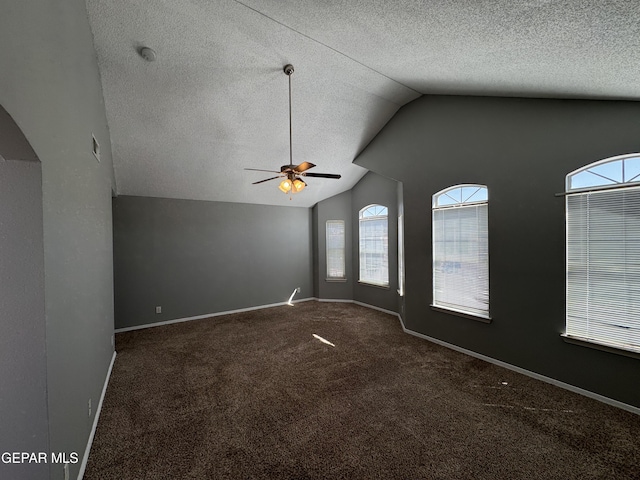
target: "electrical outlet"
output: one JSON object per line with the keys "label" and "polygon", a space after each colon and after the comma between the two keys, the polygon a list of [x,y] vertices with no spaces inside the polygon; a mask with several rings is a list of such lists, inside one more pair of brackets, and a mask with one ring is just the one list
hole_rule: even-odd
{"label": "electrical outlet", "polygon": [[88,401],[88,416],[91,417],[92,413],[92,402],[91,397]]}
{"label": "electrical outlet", "polygon": [[69,465],[69,463],[67,462],[63,464],[64,480],[70,480]]}
{"label": "electrical outlet", "polygon": [[297,287],[296,292],[299,293],[301,292],[301,287]]}
{"label": "electrical outlet", "polygon": [[155,309],[156,314],[158,314],[162,313],[162,307],[160,306],[156,306]]}

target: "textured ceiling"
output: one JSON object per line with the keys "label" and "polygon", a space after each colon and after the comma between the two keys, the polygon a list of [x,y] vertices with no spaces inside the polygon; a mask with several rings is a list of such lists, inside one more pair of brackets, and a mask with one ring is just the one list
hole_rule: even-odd
{"label": "textured ceiling", "polygon": [[[224,0],[87,0],[89,16],[95,39],[113,151],[118,194],[284,205],[308,206],[352,187],[366,171],[351,162],[399,108],[424,93],[469,94],[541,97],[640,99],[640,1],[574,1],[532,0],[498,1],[402,1]],[[250,185],[271,175],[242,170],[246,167],[277,170],[288,161],[288,80],[282,69],[286,63],[293,63],[293,163],[309,161],[317,165],[313,172],[343,174],[340,180],[308,178],[308,188],[290,199],[277,189],[277,181]],[[142,45],[157,51],[157,60],[149,64],[136,53]]]}

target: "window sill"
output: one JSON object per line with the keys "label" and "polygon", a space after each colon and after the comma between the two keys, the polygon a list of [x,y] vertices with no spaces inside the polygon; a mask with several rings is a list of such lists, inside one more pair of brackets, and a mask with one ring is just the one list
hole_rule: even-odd
{"label": "window sill", "polygon": [[361,285],[374,287],[386,290],[389,290],[390,288],[388,284],[386,285],[371,283],[359,280],[358,283]]}
{"label": "window sill", "polygon": [[577,345],[616,354],[638,359],[640,359],[640,351],[623,349],[619,347],[597,342],[593,340],[580,337],[570,336],[566,334],[561,334],[561,336],[566,343]]}
{"label": "window sill", "polygon": [[328,282],[339,282],[337,283],[343,282],[341,283],[347,282],[347,279],[345,278],[326,278],[325,281]]}
{"label": "window sill", "polygon": [[432,310],[453,315],[477,321],[488,324],[492,322],[492,318],[488,316],[466,312],[439,306],[432,304],[430,306]]}

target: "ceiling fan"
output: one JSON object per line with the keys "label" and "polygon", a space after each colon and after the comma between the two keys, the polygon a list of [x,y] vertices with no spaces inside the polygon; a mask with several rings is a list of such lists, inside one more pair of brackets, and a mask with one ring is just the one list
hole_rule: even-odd
{"label": "ceiling fan", "polygon": [[279,175],[262,180],[253,183],[254,185],[273,180],[283,178],[278,188],[284,193],[297,193],[301,191],[305,188],[306,184],[301,177],[314,177],[321,178],[340,179],[341,175],[337,174],[317,173],[310,173],[307,171],[316,165],[306,161],[298,165],[294,165],[292,159],[292,126],[291,103],[291,77],[294,71],[293,65],[289,64],[284,67],[284,72],[289,78],[289,137],[290,163],[280,167],[280,171],[249,168],[244,168],[246,170],[276,173]]}

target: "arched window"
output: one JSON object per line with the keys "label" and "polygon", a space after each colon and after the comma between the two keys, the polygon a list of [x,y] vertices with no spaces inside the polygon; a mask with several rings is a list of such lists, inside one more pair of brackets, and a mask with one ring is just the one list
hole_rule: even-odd
{"label": "arched window", "polygon": [[488,233],[488,192],[486,186],[465,184],[447,188],[433,195],[432,212],[433,240],[433,306],[489,318]]}
{"label": "arched window", "polygon": [[613,157],[594,163],[568,174],[566,178],[566,224],[567,228],[566,269],[566,337],[633,351],[640,352],[640,153]]}
{"label": "arched window", "polygon": [[388,246],[388,211],[387,207],[380,205],[370,205],[359,211],[359,281],[380,286],[389,286]]}
{"label": "arched window", "polygon": [[632,154],[613,157],[590,164],[575,171],[567,175],[566,180],[566,186],[567,192],[579,190],[604,189],[619,186],[628,186],[635,183],[640,183],[640,154]]}

